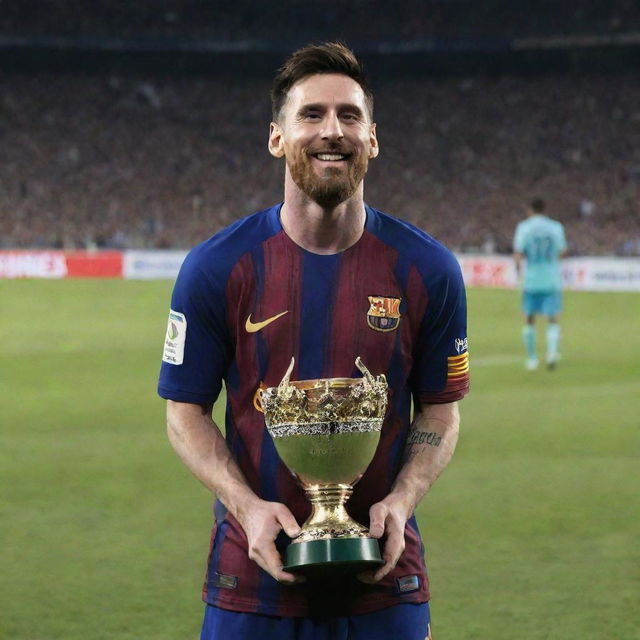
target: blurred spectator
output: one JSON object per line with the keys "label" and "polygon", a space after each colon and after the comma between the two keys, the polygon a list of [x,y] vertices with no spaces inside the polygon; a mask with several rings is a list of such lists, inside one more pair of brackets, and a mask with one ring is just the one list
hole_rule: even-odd
{"label": "blurred spectator", "polygon": [[[0,247],[189,247],[258,207],[281,200],[281,163],[272,160],[265,149],[270,116],[269,81],[248,77],[110,77],[53,74],[4,76],[0,96]],[[640,83],[636,73],[618,75],[445,78],[374,78],[381,157],[372,163],[366,184],[370,204],[397,213],[457,250],[510,252],[512,226],[519,219],[521,203],[537,193],[555,205],[549,214],[565,223],[573,254],[640,253],[640,146],[635,142],[640,121]]]}
{"label": "blurred spectator", "polygon": [[595,203],[591,200],[587,199],[583,199],[580,201],[579,208],[580,216],[585,220],[590,220],[594,214],[596,209]]}

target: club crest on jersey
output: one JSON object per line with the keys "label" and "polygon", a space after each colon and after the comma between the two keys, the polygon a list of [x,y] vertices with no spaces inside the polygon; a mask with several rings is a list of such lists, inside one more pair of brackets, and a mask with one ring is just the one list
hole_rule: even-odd
{"label": "club crest on jersey", "polygon": [[455,339],[455,348],[457,353],[460,354],[468,350],[468,338],[465,337],[464,339],[458,338]]}
{"label": "club crest on jersey", "polygon": [[370,307],[367,313],[367,320],[368,326],[377,331],[387,332],[395,330],[399,326],[400,318],[400,314],[399,310],[401,299],[388,297],[376,296],[368,296]]}

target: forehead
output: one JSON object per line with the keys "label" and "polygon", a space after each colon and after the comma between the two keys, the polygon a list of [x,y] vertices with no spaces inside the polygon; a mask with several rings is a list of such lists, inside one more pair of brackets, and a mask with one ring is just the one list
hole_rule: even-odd
{"label": "forehead", "polygon": [[350,77],[340,74],[315,74],[304,78],[292,86],[287,95],[285,110],[295,112],[305,105],[309,104],[330,106],[345,105],[354,105],[360,108],[363,113],[367,113],[365,94],[360,85]]}

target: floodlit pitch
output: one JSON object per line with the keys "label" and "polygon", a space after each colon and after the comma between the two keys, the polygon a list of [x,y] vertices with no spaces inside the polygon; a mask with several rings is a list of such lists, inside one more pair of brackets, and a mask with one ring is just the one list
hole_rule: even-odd
{"label": "floodlit pitch", "polygon": [[[147,639],[197,637],[200,611],[199,593],[206,563],[201,551],[209,537],[208,494],[172,454],[165,436],[163,402],[154,393],[165,331],[169,281],[0,281],[4,309],[0,317],[0,389],[3,398],[1,459],[3,568],[0,585],[3,608],[0,637],[22,640]],[[527,372],[523,369],[518,293],[477,289],[469,291],[469,342],[473,389],[461,406],[463,426],[457,452],[445,476],[424,501],[418,515],[426,539],[432,585],[434,633],[450,639],[628,639],[640,636],[640,623],[633,606],[640,589],[640,493],[640,370],[638,366],[640,301],[638,294],[567,293],[563,326],[563,357],[556,371]]]}

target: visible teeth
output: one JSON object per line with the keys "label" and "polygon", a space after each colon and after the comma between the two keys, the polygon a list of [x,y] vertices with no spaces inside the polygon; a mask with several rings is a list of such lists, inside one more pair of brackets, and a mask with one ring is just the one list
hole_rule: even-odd
{"label": "visible teeth", "polygon": [[345,156],[341,154],[337,154],[319,153],[321,154],[317,154],[317,158],[324,161],[336,161],[343,160]]}

